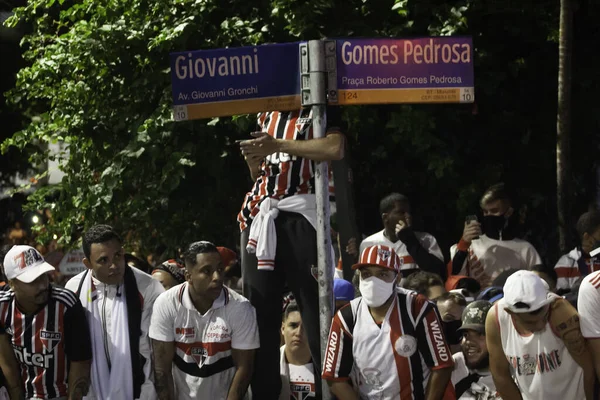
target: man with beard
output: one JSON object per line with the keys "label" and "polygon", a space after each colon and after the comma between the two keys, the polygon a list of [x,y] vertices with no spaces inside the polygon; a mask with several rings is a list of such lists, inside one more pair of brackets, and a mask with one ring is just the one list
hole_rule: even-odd
{"label": "man with beard", "polygon": [[446,292],[437,298],[435,301],[443,323],[446,340],[450,347],[452,354],[456,352],[460,351],[461,333],[459,330],[462,324],[461,319],[464,310],[467,305],[466,299],[461,294],[453,292]]}
{"label": "man with beard", "polygon": [[452,274],[468,276],[477,280],[483,288],[490,286],[492,281],[505,269],[510,268],[519,269],[527,269],[542,262],[538,253],[530,243],[516,237],[518,228],[518,217],[512,205],[512,200],[503,182],[487,188],[480,201],[483,217],[482,223],[473,220],[466,222],[461,240],[450,249],[452,261]]}
{"label": "man with beard", "polygon": [[462,332],[461,351],[453,355],[455,365],[451,379],[458,400],[486,400],[499,399],[492,376],[489,369],[489,355],[486,343],[485,322],[488,311],[493,306],[488,302],[481,299],[468,305],[465,309],[462,316],[462,327],[458,330]]}
{"label": "man with beard", "polygon": [[[48,274],[56,269],[47,263],[38,251],[31,246],[13,246],[4,259],[5,272],[11,290],[0,292],[0,331],[9,337],[16,357],[20,365],[20,371],[26,399],[58,399],[81,400],[88,391],[90,380],[90,366],[92,355],[90,337],[85,312],[76,296],[68,290],[50,285]],[[17,377],[8,375],[10,369],[4,370],[10,384],[14,384]],[[11,394],[11,398],[20,398]],[[4,354],[0,359],[9,356]]]}
{"label": "man with beard", "polygon": [[374,245],[363,250],[359,263],[352,267],[360,271],[360,291],[362,296],[353,300],[336,313],[331,325],[323,368],[323,379],[327,380],[336,398],[347,400],[370,399],[387,399],[391,400],[412,399],[440,400],[444,398],[451,374],[453,362],[443,333],[441,320],[434,304],[421,295],[401,288],[396,288],[396,281],[400,268],[400,259],[392,248],[382,245]]}

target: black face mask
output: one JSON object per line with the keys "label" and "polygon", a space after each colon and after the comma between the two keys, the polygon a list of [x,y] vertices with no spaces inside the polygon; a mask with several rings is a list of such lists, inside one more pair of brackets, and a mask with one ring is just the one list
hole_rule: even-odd
{"label": "black face mask", "polygon": [[514,213],[511,217],[507,218],[503,215],[497,216],[489,215],[483,217],[482,230],[487,237],[498,240],[509,240],[514,239],[516,232],[515,233],[516,222]]}
{"label": "black face mask", "polygon": [[448,344],[453,345],[460,344],[462,337],[462,333],[458,330],[462,324],[462,320],[453,320],[455,321],[443,322],[444,330]]}
{"label": "black face mask", "polygon": [[505,228],[507,223],[507,219],[502,215],[498,216],[494,215],[488,215],[483,217],[482,228],[483,232],[489,237],[495,239],[499,239],[501,233]]}

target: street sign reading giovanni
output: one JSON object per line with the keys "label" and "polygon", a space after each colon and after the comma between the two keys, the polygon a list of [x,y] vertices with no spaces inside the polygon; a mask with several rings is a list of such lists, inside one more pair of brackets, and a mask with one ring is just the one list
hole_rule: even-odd
{"label": "street sign reading giovanni", "polygon": [[299,43],[286,43],[234,48],[171,53],[170,58],[175,120],[185,120],[253,113],[269,110],[292,110],[301,108],[300,90]]}
{"label": "street sign reading giovanni", "polygon": [[471,37],[428,37],[412,39],[342,39],[336,41],[338,105],[400,103],[470,103],[474,101],[473,50]]}

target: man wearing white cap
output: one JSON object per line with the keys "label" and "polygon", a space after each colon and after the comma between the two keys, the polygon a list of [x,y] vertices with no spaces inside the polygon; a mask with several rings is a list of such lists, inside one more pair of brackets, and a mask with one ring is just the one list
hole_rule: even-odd
{"label": "man wearing white cap", "polygon": [[486,340],[490,358],[490,368],[497,389],[502,399],[545,400],[576,400],[593,398],[594,371],[591,356],[581,333],[577,311],[564,299],[549,292],[548,287],[541,278],[531,271],[520,270],[510,276],[504,285],[504,296],[488,313],[486,320]]}
{"label": "man wearing white cap", "polygon": [[29,246],[13,246],[4,259],[4,270],[10,286],[8,291],[0,292],[0,329],[10,336],[15,355],[20,364],[26,399],[59,399],[80,400],[87,393],[90,379],[90,365],[92,354],[89,332],[84,311],[77,297],[68,290],[51,286],[49,282],[48,273],[56,269],[47,263],[37,250]]}
{"label": "man wearing white cap", "polygon": [[398,400],[413,399],[442,400],[452,372],[453,361],[443,333],[441,320],[434,305],[423,296],[401,288],[396,289],[396,281],[400,266],[400,259],[392,248],[384,245],[375,245],[366,248],[362,251],[359,263],[352,267],[360,270],[360,290],[362,297],[356,298],[337,312],[331,325],[323,369],[323,379],[327,380],[334,395],[343,400],[378,399]]}

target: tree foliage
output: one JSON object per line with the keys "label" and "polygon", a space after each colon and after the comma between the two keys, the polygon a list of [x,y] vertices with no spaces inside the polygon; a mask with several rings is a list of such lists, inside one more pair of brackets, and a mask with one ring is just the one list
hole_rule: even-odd
{"label": "tree foliage", "polygon": [[[112,223],[149,250],[161,242],[174,249],[191,240],[202,238],[232,245],[236,239],[235,215],[250,184],[244,164],[234,143],[253,128],[252,116],[174,123],[171,118],[169,52],[330,37],[365,36],[473,35],[475,45],[476,105],[405,105],[347,107],[344,111],[354,164],[359,224],[366,233],[379,228],[377,200],[392,189],[410,195],[426,229],[437,235],[445,247],[458,239],[465,215],[474,213],[481,190],[501,179],[514,184],[530,207],[529,215],[539,223],[530,227],[541,245],[552,239],[555,231],[554,172],[558,1],[529,2],[456,0],[318,0],[307,2],[288,0],[151,0],[30,0],[25,7],[17,8],[10,24],[27,23],[33,29],[22,41],[27,67],[19,71],[15,88],[8,93],[8,98],[30,121],[2,145],[2,151],[31,144],[64,141],[70,148],[61,161],[66,175],[61,184],[39,190],[29,198],[31,208],[42,208],[55,201],[54,217],[44,233],[58,233],[64,243],[71,243],[82,229],[96,222]],[[574,105],[574,152],[579,153],[573,166],[574,212],[578,215],[590,199],[588,175],[595,157],[588,151],[598,125],[597,100],[588,94],[598,89],[597,52],[584,57],[586,46],[594,48],[594,21],[600,14],[597,7],[582,1],[575,14]],[[48,155],[41,151],[32,156],[32,162],[42,161]],[[550,246],[545,251],[553,257],[557,251]]]}

